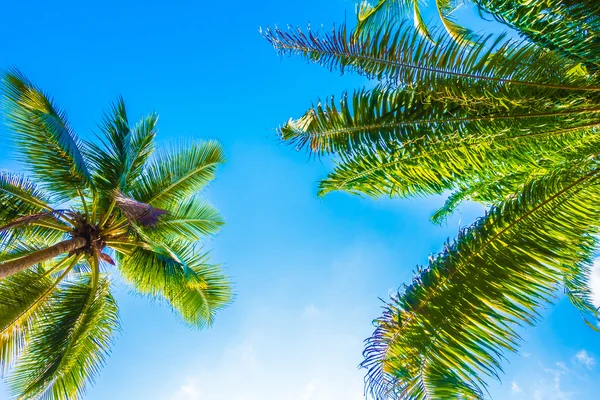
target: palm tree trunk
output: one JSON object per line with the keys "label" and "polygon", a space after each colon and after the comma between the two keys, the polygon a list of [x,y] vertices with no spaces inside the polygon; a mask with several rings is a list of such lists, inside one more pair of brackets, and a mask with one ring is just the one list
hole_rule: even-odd
{"label": "palm tree trunk", "polygon": [[86,246],[87,242],[84,238],[76,237],[71,239],[61,242],[42,250],[36,251],[28,255],[15,260],[8,261],[4,263],[0,263],[0,280],[7,277],[24,270],[34,265],[44,261],[49,260],[62,254],[76,250]]}

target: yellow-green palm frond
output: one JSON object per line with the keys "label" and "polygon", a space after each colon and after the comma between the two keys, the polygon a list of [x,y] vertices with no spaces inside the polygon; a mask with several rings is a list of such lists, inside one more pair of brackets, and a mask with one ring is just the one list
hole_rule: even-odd
{"label": "yellow-green palm frond", "polygon": [[[455,241],[447,245],[443,253],[432,258],[428,266],[419,270],[412,283],[390,302],[383,316],[377,320],[377,329],[367,343],[363,366],[369,369],[367,379],[368,387],[376,399],[398,398],[407,399],[435,399],[437,393],[445,393],[444,398],[461,398],[466,387],[480,393],[486,388],[482,375],[498,377],[504,352],[515,350],[520,340],[515,328],[522,323],[533,324],[538,317],[538,309],[553,297],[565,279],[583,278],[593,257],[595,245],[594,235],[599,232],[600,207],[593,206],[600,197],[599,169],[595,161],[555,170],[526,184],[522,191],[496,207],[472,226],[463,230]],[[436,383],[429,387],[432,378]]]}
{"label": "yellow-green palm frond", "polygon": [[90,275],[82,275],[79,279],[66,283],[62,283],[49,299],[47,310],[37,320],[27,335],[27,345],[8,380],[13,393],[20,398],[80,399],[85,392],[86,383],[93,381],[109,352],[113,334],[118,326],[118,314],[116,302],[110,293],[109,282],[104,278],[96,282]]}
{"label": "yellow-green palm frond", "polygon": [[82,152],[82,144],[72,130],[66,118],[66,114],[55,106],[52,100],[16,69],[5,73],[3,77],[3,104],[7,121],[21,155],[21,160],[32,172],[48,192],[61,196],[65,200],[77,197],[81,191],[92,187],[92,179],[90,171]]}
{"label": "yellow-green palm frond", "polygon": [[225,160],[221,146],[215,140],[205,142],[194,142],[169,152],[164,151],[157,154],[149,161],[142,175],[136,181],[131,190],[133,197],[140,201],[159,207],[166,203],[179,200],[183,201],[194,195],[201,190],[214,178],[217,167],[222,164]]}
{"label": "yellow-green palm frond", "polygon": [[520,1],[516,0],[471,0],[479,7],[492,15],[499,21],[516,29],[519,34],[542,47],[562,56],[566,60],[583,64],[597,71],[600,66],[600,3],[594,0],[571,1],[565,0]]}
{"label": "yellow-green palm frond", "polygon": [[187,323],[195,327],[202,328],[212,324],[216,312],[227,305],[232,299],[231,285],[228,279],[218,267],[207,263],[207,255],[199,252],[195,249],[178,241],[173,241],[169,243],[149,243],[134,250],[131,255],[120,255],[118,261],[119,269],[127,281],[132,284],[136,291],[167,302],[178,315]]}
{"label": "yellow-green palm frond", "polygon": [[153,113],[143,118],[134,126],[130,126],[123,98],[118,98],[110,111],[105,113],[101,127],[102,134],[99,138],[103,146],[88,142],[87,156],[94,166],[95,172],[94,176],[98,186],[109,192],[115,189],[123,191],[129,190],[134,181],[141,175],[148,159],[154,151],[156,131],[156,127],[158,120],[158,115]]}

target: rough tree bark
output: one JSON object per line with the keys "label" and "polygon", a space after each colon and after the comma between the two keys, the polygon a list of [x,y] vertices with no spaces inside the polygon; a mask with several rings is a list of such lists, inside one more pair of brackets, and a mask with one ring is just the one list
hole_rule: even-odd
{"label": "rough tree bark", "polygon": [[22,271],[41,262],[54,258],[64,253],[67,253],[84,247],[88,243],[85,239],[80,237],[76,237],[56,244],[45,249],[39,250],[18,259],[0,263],[0,280]]}

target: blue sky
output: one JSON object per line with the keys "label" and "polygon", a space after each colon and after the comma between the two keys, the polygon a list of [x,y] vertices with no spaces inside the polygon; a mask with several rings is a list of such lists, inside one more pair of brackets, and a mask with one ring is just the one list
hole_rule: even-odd
{"label": "blue sky", "polygon": [[[215,261],[222,263],[235,282],[237,301],[219,315],[212,329],[196,332],[180,324],[168,308],[132,295],[122,283],[116,287],[124,330],[116,339],[112,354],[96,383],[89,391],[87,399],[242,400],[362,400],[362,371],[356,369],[361,360],[362,340],[369,336],[383,298],[410,279],[415,265],[421,264],[461,227],[483,212],[478,206],[466,206],[442,228],[432,225],[427,219],[443,199],[373,200],[336,193],[318,200],[315,183],[327,173],[329,161],[313,161],[278,142],[274,129],[290,117],[301,115],[313,100],[364,84],[360,77],[342,76],[296,58],[280,59],[258,33],[258,27],[270,25],[331,26],[353,16],[353,2],[340,0],[234,1],[226,2],[105,0],[101,2],[61,1],[6,2],[0,34],[4,39],[0,52],[0,67],[17,66],[40,86],[54,95],[81,136],[89,137],[105,108],[122,93],[133,116],[156,110],[160,115],[160,145],[167,145],[189,137],[221,140],[229,160],[205,194],[225,216],[228,225],[210,243]],[[509,355],[502,384],[492,383],[491,392],[495,399],[593,399],[600,376],[600,341],[563,298],[543,312],[545,318],[537,327],[521,330],[525,341],[520,356]],[[0,130],[0,168],[18,169],[5,132]],[[595,272],[593,284],[600,289],[600,269]],[[498,29],[472,20],[473,26]],[[0,400],[8,398],[0,383]]]}

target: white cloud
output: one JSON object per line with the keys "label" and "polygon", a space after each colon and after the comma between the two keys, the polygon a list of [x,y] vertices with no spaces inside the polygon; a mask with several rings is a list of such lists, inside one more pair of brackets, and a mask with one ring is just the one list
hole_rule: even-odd
{"label": "white cloud", "polygon": [[556,362],[556,368],[548,368],[544,369],[546,376],[535,383],[535,389],[533,392],[533,400],[571,400],[573,393],[564,391],[562,387],[562,377],[570,373],[570,371],[563,362]]}
{"label": "white cloud", "polygon": [[590,369],[595,365],[595,359],[591,356],[588,354],[586,350],[580,350],[580,351],[576,353],[575,358],[578,363]]}
{"label": "white cloud", "polygon": [[513,381],[511,387],[512,392],[516,394],[517,393],[521,393],[522,391],[522,390],[519,385],[518,385],[516,381]]}

